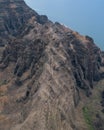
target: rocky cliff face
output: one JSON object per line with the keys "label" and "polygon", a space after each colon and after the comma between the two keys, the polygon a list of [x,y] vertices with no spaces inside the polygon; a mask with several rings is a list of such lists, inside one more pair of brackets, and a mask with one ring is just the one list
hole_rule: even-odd
{"label": "rocky cliff face", "polygon": [[[27,20],[31,19],[33,16],[36,21],[37,19],[39,23],[44,23],[44,20],[47,20],[47,17],[41,16],[39,16],[36,12],[31,9],[25,4],[24,0],[0,0],[0,39],[1,43],[0,45],[7,43],[7,39],[11,38],[12,36],[12,38],[16,36],[20,36],[19,35],[21,31],[22,29],[23,31],[25,24],[29,21]],[[3,43],[2,41],[3,39]]]}
{"label": "rocky cliff face", "polygon": [[[46,16],[42,16],[38,14],[27,6],[23,0],[0,0],[0,129],[3,130],[89,130],[83,118],[80,121],[81,116],[79,104],[85,102],[89,99],[93,93],[94,86],[96,82],[98,82],[104,78],[104,54],[100,50],[94,43],[93,39],[88,36],[83,36],[62,25],[58,23],[51,23]],[[83,95],[86,100],[82,99]],[[89,97],[88,99],[85,98]]]}

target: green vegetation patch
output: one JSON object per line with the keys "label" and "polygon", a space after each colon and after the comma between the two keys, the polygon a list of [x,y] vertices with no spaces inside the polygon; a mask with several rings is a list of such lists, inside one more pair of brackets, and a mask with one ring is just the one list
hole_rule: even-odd
{"label": "green vegetation patch", "polygon": [[83,107],[82,110],[83,110],[83,114],[85,121],[87,124],[89,128],[89,130],[94,130],[92,119],[88,108],[87,107]]}
{"label": "green vegetation patch", "polygon": [[0,86],[5,85],[9,82],[6,80],[2,80],[4,81],[0,81]]}

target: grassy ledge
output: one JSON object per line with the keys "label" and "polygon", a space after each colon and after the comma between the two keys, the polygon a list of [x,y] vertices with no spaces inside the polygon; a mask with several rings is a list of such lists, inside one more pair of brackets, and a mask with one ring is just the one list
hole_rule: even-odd
{"label": "grassy ledge", "polygon": [[83,111],[83,115],[86,123],[87,123],[89,130],[94,130],[94,129],[91,116],[89,112],[89,109],[87,107],[83,107],[82,109]]}

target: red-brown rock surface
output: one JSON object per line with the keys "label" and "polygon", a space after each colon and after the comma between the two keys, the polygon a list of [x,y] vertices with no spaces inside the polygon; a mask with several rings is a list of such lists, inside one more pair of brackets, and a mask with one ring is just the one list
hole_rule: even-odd
{"label": "red-brown rock surface", "polygon": [[73,31],[58,23],[53,23],[45,16],[41,16],[27,6],[23,0],[0,0],[0,130],[89,130],[86,125],[83,119],[78,123],[79,119],[78,117],[81,113],[77,116],[77,111],[80,109],[77,109],[79,103],[82,100],[81,95],[85,95],[90,99],[95,83],[104,78],[104,54],[100,50],[94,43],[93,39],[88,36],[83,36]]}

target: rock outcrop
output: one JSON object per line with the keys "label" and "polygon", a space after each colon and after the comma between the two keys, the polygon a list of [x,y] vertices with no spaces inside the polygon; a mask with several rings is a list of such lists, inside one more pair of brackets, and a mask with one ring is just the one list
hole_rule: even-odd
{"label": "rock outcrop", "polygon": [[88,130],[85,125],[78,124],[78,118],[76,114],[76,110],[79,103],[81,99],[81,92],[85,95],[90,98],[95,83],[104,78],[104,55],[101,51],[94,43],[93,39],[88,36],[83,36],[60,24],[58,22],[54,23],[48,20],[47,16],[42,16],[38,14],[27,6],[23,0],[0,0],[0,129],[3,130]]}

